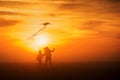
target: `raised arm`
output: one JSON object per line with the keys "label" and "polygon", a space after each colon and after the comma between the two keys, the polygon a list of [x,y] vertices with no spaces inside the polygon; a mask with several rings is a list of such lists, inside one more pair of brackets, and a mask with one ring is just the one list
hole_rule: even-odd
{"label": "raised arm", "polygon": [[50,51],[53,52],[55,51],[55,49],[54,47],[53,50]]}

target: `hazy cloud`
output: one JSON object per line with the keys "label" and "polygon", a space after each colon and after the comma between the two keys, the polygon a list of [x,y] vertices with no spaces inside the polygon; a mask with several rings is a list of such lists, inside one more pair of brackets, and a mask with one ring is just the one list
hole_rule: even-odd
{"label": "hazy cloud", "polygon": [[0,1],[0,5],[12,5],[10,4],[14,5],[12,4],[17,5],[24,5],[28,4],[28,2],[20,1]]}
{"label": "hazy cloud", "polygon": [[120,14],[120,7],[119,9],[120,5],[120,1],[116,0],[104,0],[106,1],[103,7],[105,11],[105,12],[112,13]]}
{"label": "hazy cloud", "polygon": [[26,15],[24,14],[19,12],[15,12],[5,11],[0,11],[0,15]]}
{"label": "hazy cloud", "polygon": [[120,29],[119,23],[114,24],[116,23],[114,21],[113,20],[111,24],[111,20],[109,23],[109,21],[99,20],[88,20],[86,21],[80,24],[82,25],[77,27],[79,28],[77,29],[84,30],[94,31],[98,33],[91,34],[97,36],[98,35],[104,37],[109,37],[113,38],[120,39],[120,33],[119,29]]}
{"label": "hazy cloud", "polygon": [[88,21],[83,24],[84,26],[83,25],[82,29],[86,29],[95,30],[105,23],[104,21],[94,20],[90,20]]}
{"label": "hazy cloud", "polygon": [[0,21],[0,27],[6,27],[14,25],[20,22],[21,21],[15,20],[9,20],[1,18]]}
{"label": "hazy cloud", "polygon": [[106,1],[115,2],[120,2],[120,0],[108,0]]}
{"label": "hazy cloud", "polygon": [[[110,18],[110,17],[114,18],[118,18],[118,17],[120,14],[120,7],[119,9],[120,5],[120,1],[116,0],[115,1],[113,0],[64,0],[64,3],[61,3],[58,8],[58,10],[65,11],[66,13],[70,12],[69,13],[73,12],[71,13],[77,14],[75,13],[79,14],[79,16],[87,15],[85,16],[88,17],[90,16],[96,18],[94,17],[98,17],[107,18],[105,17]],[[80,14],[82,13],[83,15]]]}
{"label": "hazy cloud", "polygon": [[99,34],[104,37],[109,37],[113,38],[120,39],[120,32],[112,31],[106,31],[102,30],[104,31],[99,31]]}
{"label": "hazy cloud", "polygon": [[111,26],[118,27],[120,28],[120,24],[113,24],[115,23],[111,24]]}
{"label": "hazy cloud", "polygon": [[30,4],[31,3],[20,1],[0,1],[0,7],[13,7],[20,8]]}
{"label": "hazy cloud", "polygon": [[88,7],[93,5],[82,3],[62,3],[60,7],[58,7],[64,10],[75,10],[73,11],[78,10],[83,7]]}
{"label": "hazy cloud", "polygon": [[[74,0],[76,1],[72,0],[70,2],[66,1],[68,2],[62,3],[60,4],[59,9],[65,10],[76,11],[74,12],[80,11],[81,12],[82,11],[86,11],[90,9],[90,7],[94,6],[93,5],[89,3],[87,3],[83,1],[82,2],[78,1]],[[78,12],[78,13],[79,13],[80,12]]]}

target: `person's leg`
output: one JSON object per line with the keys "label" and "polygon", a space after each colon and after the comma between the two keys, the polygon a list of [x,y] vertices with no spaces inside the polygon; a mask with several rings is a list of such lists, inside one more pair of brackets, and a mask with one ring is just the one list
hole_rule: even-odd
{"label": "person's leg", "polygon": [[39,62],[40,66],[42,62],[41,61],[40,59]]}
{"label": "person's leg", "polygon": [[51,66],[52,64],[51,57],[49,57],[49,62]]}
{"label": "person's leg", "polygon": [[46,56],[45,64],[46,66],[49,60]]}

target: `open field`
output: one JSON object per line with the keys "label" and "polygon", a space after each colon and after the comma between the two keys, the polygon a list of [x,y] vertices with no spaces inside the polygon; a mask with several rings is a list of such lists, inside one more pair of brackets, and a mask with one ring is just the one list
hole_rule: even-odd
{"label": "open field", "polygon": [[120,70],[120,64],[119,64],[120,62],[90,62],[88,63],[61,63],[55,64],[51,66],[47,66],[43,65],[44,66],[39,66],[35,63],[1,63],[0,66],[0,80],[112,80],[110,79],[115,80],[120,80],[117,78],[120,78],[119,74]]}

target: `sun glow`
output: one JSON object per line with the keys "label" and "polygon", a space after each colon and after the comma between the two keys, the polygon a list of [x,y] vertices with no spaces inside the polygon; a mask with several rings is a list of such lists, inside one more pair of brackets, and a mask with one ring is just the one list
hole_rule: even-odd
{"label": "sun glow", "polygon": [[50,42],[50,37],[48,35],[42,34],[38,36],[33,39],[30,43],[31,48],[36,51],[37,51],[41,48],[47,46],[49,46]]}
{"label": "sun glow", "polygon": [[37,45],[43,46],[48,44],[49,40],[47,36],[42,35],[42,36],[36,38],[35,43]]}

